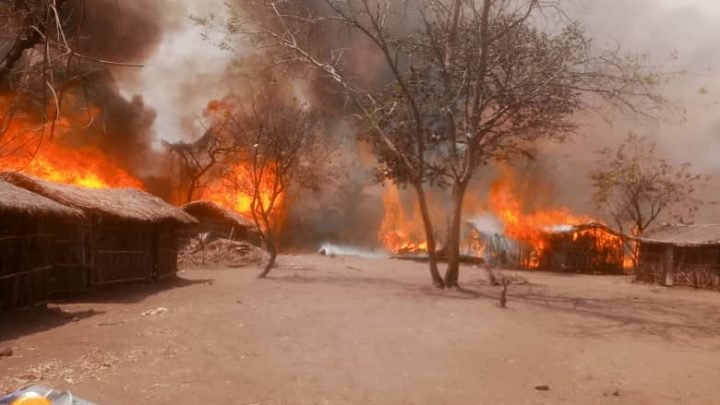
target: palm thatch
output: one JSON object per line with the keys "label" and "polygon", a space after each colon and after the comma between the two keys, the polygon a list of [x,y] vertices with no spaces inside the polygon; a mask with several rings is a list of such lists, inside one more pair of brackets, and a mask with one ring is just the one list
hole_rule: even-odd
{"label": "palm thatch", "polygon": [[201,200],[199,201],[195,201],[185,204],[182,208],[185,212],[197,218],[202,217],[214,217],[232,224],[238,227],[253,228],[254,224],[236,213],[221,206],[213,202]]}
{"label": "palm thatch", "polygon": [[151,223],[172,222],[182,224],[192,224],[198,222],[194,218],[180,209],[172,206],[157,197],[140,190],[127,188],[123,189],[93,189],[55,183],[43,180],[17,172],[5,172],[0,175],[1,179],[27,190],[41,195],[61,204],[81,210],[87,215],[142,223]]}
{"label": "palm thatch", "polygon": [[62,218],[80,218],[84,214],[79,210],[62,205],[52,200],[7,182],[0,180],[0,213],[17,214],[21,214],[29,216],[54,216]]}
{"label": "palm thatch", "polygon": [[720,225],[716,224],[694,224],[690,225],[678,224],[663,224],[662,226],[648,231],[638,240],[643,243],[683,246],[697,246],[720,245]]}

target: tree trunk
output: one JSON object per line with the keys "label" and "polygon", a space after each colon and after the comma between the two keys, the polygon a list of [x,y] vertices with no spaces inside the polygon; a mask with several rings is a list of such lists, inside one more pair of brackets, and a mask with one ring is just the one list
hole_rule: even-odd
{"label": "tree trunk", "polygon": [[277,255],[277,249],[274,242],[269,235],[265,238],[266,244],[266,248],[270,256],[268,262],[265,266],[262,273],[257,277],[261,278],[265,278],[269,273],[274,266],[276,261]]}
{"label": "tree trunk", "polygon": [[674,263],[674,249],[673,245],[668,245],[664,247],[663,260],[663,276],[664,278],[663,283],[665,286],[672,287],[674,284],[674,272],[675,268]]}
{"label": "tree trunk", "polygon": [[459,287],[458,280],[459,276],[460,254],[460,238],[462,215],[462,210],[465,192],[468,185],[457,181],[453,187],[451,196],[452,200],[452,215],[448,231],[444,248],[448,263],[444,281],[447,288]]}
{"label": "tree trunk", "polygon": [[413,185],[416,191],[420,208],[422,218],[425,232],[428,253],[429,265],[433,285],[438,288],[444,288],[445,284],[438,269],[437,262],[437,255],[436,242],[426,197],[423,186],[421,185]]}
{"label": "tree trunk", "polygon": [[185,201],[187,203],[189,203],[193,201],[193,197],[195,190],[194,180],[189,186],[186,194]]}

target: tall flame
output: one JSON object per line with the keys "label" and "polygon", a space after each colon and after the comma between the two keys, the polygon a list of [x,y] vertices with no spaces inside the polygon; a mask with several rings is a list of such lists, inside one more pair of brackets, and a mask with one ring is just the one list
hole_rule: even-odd
{"label": "tall flame", "polygon": [[407,253],[427,251],[427,245],[422,222],[419,206],[416,201],[411,215],[407,216],[401,200],[400,193],[397,186],[393,184],[387,184],[385,188],[382,200],[384,208],[384,217],[378,235],[380,240],[388,251],[395,253]]}
{"label": "tall flame", "polygon": [[[504,238],[519,243],[514,247],[497,242],[493,235],[485,235],[472,225],[462,234],[461,253],[480,258],[506,258],[499,261],[505,263],[510,253],[515,263],[528,268],[538,268],[550,263],[556,263],[551,254],[567,237],[581,251],[587,252],[587,260],[575,258],[573,266],[580,262],[595,269],[616,265],[622,258],[622,239],[602,226],[601,222],[589,216],[572,214],[568,208],[557,208],[542,210],[531,210],[520,196],[513,172],[505,166],[501,175],[491,186],[487,203],[480,201],[477,195],[471,194],[465,212],[471,212],[475,215],[489,212],[500,221]],[[423,223],[416,202],[411,215],[404,209],[398,188],[393,185],[388,185],[383,196],[385,213],[379,232],[379,239],[389,251],[396,253],[408,253],[426,251]],[[511,254],[508,248],[513,249]]]}
{"label": "tall flame", "polygon": [[[66,119],[59,120],[55,125],[53,139],[44,139],[51,132],[50,123],[37,123],[22,114],[17,114],[11,119],[2,136],[5,141],[2,146],[3,155],[0,159],[0,170],[18,171],[50,181],[92,188],[128,187],[143,189],[143,183],[117,165],[104,153],[98,149],[90,147],[69,148],[61,144],[63,136],[70,126]],[[5,105],[7,100],[1,100],[0,105]]]}
{"label": "tall flame", "polygon": [[523,203],[515,194],[512,171],[504,167],[502,176],[491,185],[490,208],[504,225],[506,236],[513,240],[522,242],[530,246],[528,254],[521,256],[521,265],[532,268],[539,268],[541,256],[545,254],[548,247],[547,240],[544,235],[551,228],[564,225],[577,225],[586,223],[597,222],[591,217],[574,215],[564,208],[525,213]]}
{"label": "tall flame", "polygon": [[[216,203],[241,215],[249,220],[253,220],[253,197],[255,184],[252,180],[253,169],[250,163],[237,163],[230,168],[224,179],[219,179],[213,182],[204,190],[202,198]],[[259,183],[259,199],[256,203],[256,214],[263,210],[269,213],[275,226],[281,223],[284,215],[285,193],[279,191],[273,200],[274,191],[279,184],[275,169],[267,169]]]}

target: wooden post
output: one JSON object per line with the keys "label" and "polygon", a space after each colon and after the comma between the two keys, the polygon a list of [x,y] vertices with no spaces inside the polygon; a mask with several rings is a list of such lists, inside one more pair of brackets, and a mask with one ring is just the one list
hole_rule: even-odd
{"label": "wooden post", "polygon": [[674,249],[673,245],[666,245],[664,248],[663,262],[664,284],[665,286],[672,287],[674,284],[674,275],[675,271],[674,260]]}

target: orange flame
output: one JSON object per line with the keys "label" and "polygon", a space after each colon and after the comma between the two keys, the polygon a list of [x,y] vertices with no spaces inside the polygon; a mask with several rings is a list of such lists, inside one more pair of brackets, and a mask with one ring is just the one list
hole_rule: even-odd
{"label": "orange flame", "polygon": [[521,265],[531,268],[539,267],[541,258],[548,248],[544,233],[552,227],[562,225],[575,225],[593,222],[598,222],[587,216],[576,216],[570,213],[565,208],[537,212],[526,214],[522,203],[514,193],[512,181],[512,173],[506,168],[503,174],[491,187],[490,206],[492,210],[504,225],[506,235],[511,239],[525,243],[531,248],[527,255],[522,255]]}
{"label": "orange flame", "polygon": [[419,205],[415,202],[413,213],[408,219],[400,197],[400,193],[396,185],[392,184],[387,184],[384,193],[382,200],[385,211],[384,217],[378,235],[380,240],[389,252],[396,253],[403,253],[427,252],[427,243],[424,234],[423,222],[421,218]]}
{"label": "orange flame", "polygon": [[464,252],[463,253],[473,257],[484,258],[487,248],[487,242],[483,239],[481,233],[476,229],[471,229],[469,234],[463,242],[464,247],[463,248]]}
{"label": "orange flame", "polygon": [[64,132],[70,125],[67,120],[61,119],[56,123],[54,140],[41,140],[38,134],[43,133],[46,137],[50,132],[50,124],[38,124],[20,114],[11,119],[3,135],[6,141],[2,146],[5,155],[0,160],[0,170],[18,171],[50,181],[92,188],[129,187],[142,189],[144,184],[114,163],[108,156],[98,149],[90,147],[69,148],[61,144]]}
{"label": "orange flame", "polygon": [[[202,198],[216,203],[221,206],[236,212],[249,220],[253,221],[253,214],[252,209],[253,205],[254,183],[252,179],[252,167],[250,163],[238,163],[231,167],[224,179],[214,181],[204,190]],[[274,170],[268,170],[259,183],[259,199],[256,206],[256,213],[263,211],[268,212],[275,226],[282,222],[284,211],[285,196],[283,192],[274,192],[279,183]]]}

